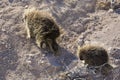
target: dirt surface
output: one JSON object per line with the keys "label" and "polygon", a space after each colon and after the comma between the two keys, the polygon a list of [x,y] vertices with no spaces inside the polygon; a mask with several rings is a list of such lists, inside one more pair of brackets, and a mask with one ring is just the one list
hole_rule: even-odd
{"label": "dirt surface", "polygon": [[[99,78],[92,76],[83,76],[81,75],[87,74],[82,62],[77,58],[76,54],[77,46],[81,46],[85,44],[94,44],[102,46],[107,50],[108,50],[110,59],[110,64],[114,66],[115,70],[107,77],[104,78],[106,80],[116,80],[120,79],[120,66],[120,25],[120,17],[119,10],[117,12],[105,11],[103,10],[95,11],[95,8],[96,0],[0,0],[0,80],[62,80],[57,77],[58,74],[68,71],[71,71],[75,69],[75,67],[76,67],[80,68],[81,72],[80,70],[81,78],[78,80],[103,80],[103,78],[97,77]],[[33,40],[30,40],[26,39],[26,35],[25,26],[24,22],[22,21],[23,17],[23,13],[26,8],[28,8],[29,7],[35,7],[40,10],[46,10],[50,12],[56,20],[56,22],[60,25],[63,30],[63,32],[60,37],[58,41],[61,48],[60,47],[61,53],[61,55],[56,57],[52,55],[48,52],[42,50],[38,48]]]}

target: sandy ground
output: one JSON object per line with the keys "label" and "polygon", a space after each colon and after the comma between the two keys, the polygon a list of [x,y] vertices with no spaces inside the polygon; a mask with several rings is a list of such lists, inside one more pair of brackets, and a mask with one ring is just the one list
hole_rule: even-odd
{"label": "sandy ground", "polygon": [[[88,43],[90,44],[94,44],[102,46],[108,50],[110,58],[110,62],[115,68],[115,70],[109,76],[104,79],[107,80],[116,80],[120,79],[120,47],[120,18],[120,14],[119,14],[115,12],[103,11],[104,10],[95,11],[95,4],[96,0],[42,0],[0,0],[0,80],[60,80],[59,78],[55,79],[55,76],[61,72],[69,71],[73,69],[73,68],[77,66],[81,69],[81,74],[85,72],[83,65],[83,63],[77,58],[76,54],[77,46],[79,45],[81,46]],[[43,51],[37,47],[34,41],[26,39],[26,36],[25,25],[23,21],[22,22],[24,9],[28,8],[26,7],[35,7],[40,10],[46,10],[50,12],[55,18],[57,23],[63,28],[64,32],[65,33],[62,33],[59,39],[59,43],[61,51],[61,55],[57,57],[50,55],[47,51]],[[104,80],[100,78],[92,78],[86,79],[88,78],[84,77],[80,79],[83,80]]]}

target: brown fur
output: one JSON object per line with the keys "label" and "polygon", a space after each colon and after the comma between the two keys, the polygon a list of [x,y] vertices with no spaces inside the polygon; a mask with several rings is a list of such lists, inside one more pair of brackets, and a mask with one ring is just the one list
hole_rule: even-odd
{"label": "brown fur", "polygon": [[115,10],[120,8],[120,0],[114,0],[112,3],[112,0],[107,0],[105,1],[97,1],[96,5],[96,9],[99,10],[99,9],[102,10],[107,10],[111,9]]}
{"label": "brown fur", "polygon": [[96,9],[99,10],[109,10],[111,7],[111,2],[98,2],[96,5]]}
{"label": "brown fur", "polygon": [[40,11],[34,8],[29,9],[25,10],[24,14],[24,18],[26,25],[27,34],[27,38],[31,38],[35,39],[37,46],[41,48],[46,48],[46,47],[50,50],[55,54],[57,54],[58,50],[58,45],[56,41],[56,39],[60,36],[60,32],[59,27],[56,23],[54,19],[48,12],[44,11]]}
{"label": "brown fur", "polygon": [[97,46],[86,45],[82,47],[79,47],[78,50],[78,55],[80,59],[80,60],[84,60],[86,62],[84,63],[88,65],[88,67],[94,66],[94,67],[98,66],[102,66],[101,73],[104,75],[106,75],[112,68],[111,64],[110,66],[108,62],[109,58],[107,52],[104,48]]}

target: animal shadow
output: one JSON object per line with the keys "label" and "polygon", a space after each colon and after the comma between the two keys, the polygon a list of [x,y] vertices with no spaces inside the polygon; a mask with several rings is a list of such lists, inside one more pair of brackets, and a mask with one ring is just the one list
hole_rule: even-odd
{"label": "animal shadow", "polygon": [[65,70],[72,62],[72,61],[77,60],[77,58],[74,54],[63,48],[59,46],[60,48],[60,55],[56,56],[55,56],[50,52],[46,53],[45,56],[45,58],[46,56],[48,60],[51,65],[58,67],[62,67],[63,69],[61,70]]}

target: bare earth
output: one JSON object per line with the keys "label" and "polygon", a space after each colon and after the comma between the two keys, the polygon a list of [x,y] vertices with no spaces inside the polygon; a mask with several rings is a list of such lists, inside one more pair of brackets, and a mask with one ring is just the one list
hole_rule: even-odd
{"label": "bare earth", "polygon": [[[80,68],[80,72],[81,78],[77,80],[119,80],[120,78],[120,14],[115,12],[103,11],[104,10],[95,11],[95,6],[96,0],[0,0],[0,80],[62,80],[58,78],[58,74],[69,71],[71,71],[76,68]],[[55,57],[46,51],[44,51],[38,48],[34,42],[34,41],[26,39],[26,35],[25,26],[24,22],[22,20],[24,9],[28,8],[26,7],[35,7],[40,10],[46,10],[50,12],[55,18],[57,23],[62,27],[64,32],[61,35],[59,39],[59,43],[61,52],[60,56]],[[97,77],[93,75],[87,76],[88,72],[86,72],[85,68],[82,63],[78,58],[76,54],[77,46],[79,45],[81,46],[88,43],[90,44],[94,44],[102,46],[107,50],[108,50],[110,58],[110,64],[114,66],[114,70],[106,77],[104,79],[100,77]]]}

